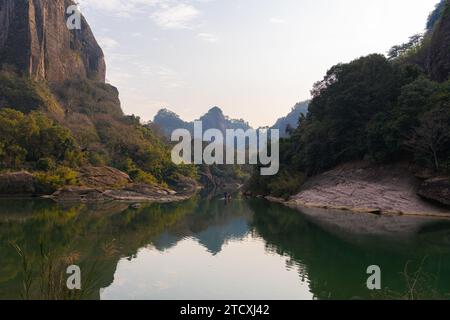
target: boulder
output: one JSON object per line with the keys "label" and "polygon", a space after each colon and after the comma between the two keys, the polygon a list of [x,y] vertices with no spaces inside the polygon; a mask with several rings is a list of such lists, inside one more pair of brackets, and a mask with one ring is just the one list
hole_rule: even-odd
{"label": "boulder", "polygon": [[80,170],[79,175],[79,181],[81,185],[92,188],[117,188],[125,186],[132,182],[131,178],[125,173],[117,169],[109,167],[104,166],[102,167],[85,167]]}
{"label": "boulder", "polygon": [[58,202],[65,203],[81,202],[84,203],[94,203],[115,201],[132,202],[167,202],[184,200],[187,197],[179,196],[175,191],[155,185],[137,184],[130,184],[125,187],[112,189],[98,188],[94,188],[83,186],[71,186],[62,188],[49,197]]}
{"label": "boulder", "polygon": [[450,177],[437,177],[435,178],[429,179],[423,182],[420,186],[418,190],[418,195],[427,200],[439,203],[443,205],[450,206]]}
{"label": "boulder", "polygon": [[150,196],[158,196],[175,195],[176,193],[175,191],[159,186],[139,183],[135,183],[135,184],[130,185],[124,189],[124,190]]}
{"label": "boulder", "polygon": [[192,194],[199,190],[200,188],[196,180],[192,179],[193,178],[183,176],[181,175],[177,175],[176,177],[172,178],[170,182],[174,187],[174,188],[177,193],[185,195],[186,194]]}
{"label": "boulder", "polygon": [[22,172],[17,172],[0,174],[0,195],[34,195],[36,191],[35,186],[35,180],[32,174],[23,170]]}
{"label": "boulder", "polygon": [[59,202],[94,202],[105,201],[106,199],[104,196],[102,191],[96,189],[85,187],[81,187],[76,186],[72,187],[65,187],[55,192],[51,197]]}
{"label": "boulder", "polygon": [[425,67],[432,80],[440,82],[443,82],[449,79],[450,73],[450,2],[447,1],[442,16],[439,20],[436,25],[429,43],[428,56],[425,63]]}

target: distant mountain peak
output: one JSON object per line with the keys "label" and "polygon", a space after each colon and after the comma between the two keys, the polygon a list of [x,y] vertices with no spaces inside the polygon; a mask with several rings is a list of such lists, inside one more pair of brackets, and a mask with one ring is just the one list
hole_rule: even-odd
{"label": "distant mountain peak", "polygon": [[[240,129],[247,130],[251,128],[247,122],[241,119],[232,119],[224,114],[221,108],[217,106],[214,106],[198,119],[203,122],[203,130],[214,129],[218,129],[224,133],[228,129]],[[175,113],[165,108],[160,110],[159,111],[152,122],[161,128],[166,136],[169,137],[175,129],[186,129],[193,132],[193,122],[185,122]]]}
{"label": "distant mountain peak", "polygon": [[222,109],[216,106],[213,107],[209,110],[207,114],[222,114],[223,116],[223,112]]}
{"label": "distant mountain peak", "polygon": [[164,109],[160,109],[155,117],[159,117],[163,116],[176,118],[180,119],[180,116],[174,112],[166,108],[162,108]]}
{"label": "distant mountain peak", "polygon": [[296,129],[298,126],[299,121],[302,114],[306,115],[308,112],[310,100],[306,101],[303,101],[296,104],[288,115],[277,120],[272,129],[276,129],[280,130],[280,136],[285,137],[289,136],[289,128]]}

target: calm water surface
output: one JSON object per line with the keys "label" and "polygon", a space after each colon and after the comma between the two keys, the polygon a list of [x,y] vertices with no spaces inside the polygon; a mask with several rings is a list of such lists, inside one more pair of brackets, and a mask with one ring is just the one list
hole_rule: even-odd
{"label": "calm water surface", "polygon": [[[34,279],[29,294],[30,298],[43,298],[39,290],[43,261],[59,261],[54,266],[80,264],[84,280],[89,283],[91,299],[340,299],[405,297],[414,283],[413,298],[450,298],[450,228],[446,222],[433,223],[418,230],[417,234],[398,240],[349,235],[336,227],[337,232],[326,231],[299,212],[260,200],[236,199],[227,204],[218,197],[198,198],[178,204],[159,204],[145,205],[138,209],[131,209],[125,204],[83,205],[63,206],[41,200],[0,200],[0,299],[24,298],[23,284],[29,274]],[[374,264],[381,266],[383,291],[375,293],[368,290],[366,268]],[[24,257],[28,267],[24,270]],[[23,252],[21,257],[17,248]]]}

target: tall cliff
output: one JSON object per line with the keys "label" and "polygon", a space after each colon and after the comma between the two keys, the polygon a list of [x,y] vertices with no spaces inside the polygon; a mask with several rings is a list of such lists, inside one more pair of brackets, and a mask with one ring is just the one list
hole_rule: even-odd
{"label": "tall cliff", "polygon": [[50,83],[60,83],[70,79],[78,78],[83,79],[87,78],[96,81],[105,82],[105,62],[102,50],[96,41],[90,28],[83,16],[80,30],[69,30],[66,24],[68,16],[66,12],[68,6],[73,5],[73,0],[0,0],[0,61],[4,64],[12,65],[21,73],[35,80],[44,80]]}
{"label": "tall cliff", "polygon": [[436,81],[445,81],[449,79],[450,73],[450,0],[443,1],[445,6],[441,16],[435,25],[430,44],[426,66],[428,72],[431,78]]}

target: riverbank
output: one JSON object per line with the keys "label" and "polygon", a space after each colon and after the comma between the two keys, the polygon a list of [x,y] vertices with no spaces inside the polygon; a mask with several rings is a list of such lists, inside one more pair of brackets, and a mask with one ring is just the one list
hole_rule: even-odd
{"label": "riverbank", "polygon": [[79,169],[76,173],[76,183],[58,188],[57,190],[53,190],[43,187],[36,175],[25,171],[0,174],[0,197],[39,197],[53,200],[57,202],[103,202],[116,201],[133,203],[146,202],[154,202],[163,203],[184,201],[194,196],[201,188],[194,180],[184,177],[179,177],[174,185],[174,189],[164,186],[156,184],[148,184],[133,181],[127,174],[119,170],[109,167],[86,167]]}
{"label": "riverbank", "polygon": [[425,178],[420,179],[407,164],[399,164],[383,166],[375,166],[362,162],[342,165],[334,169],[312,178],[306,182],[299,193],[286,200],[271,197],[267,197],[268,201],[277,202],[301,211],[306,208],[338,210],[381,215],[402,215],[423,216],[450,217],[450,209],[425,200],[423,196],[418,196],[427,193],[423,190]]}

